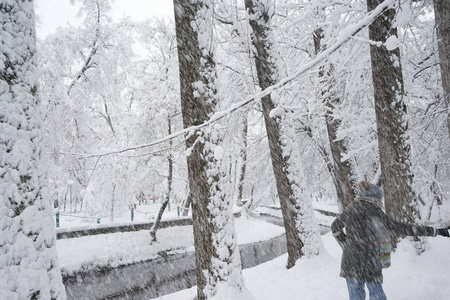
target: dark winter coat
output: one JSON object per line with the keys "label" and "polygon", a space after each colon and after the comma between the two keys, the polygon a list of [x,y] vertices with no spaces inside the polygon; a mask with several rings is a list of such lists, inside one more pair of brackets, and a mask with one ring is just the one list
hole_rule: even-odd
{"label": "dark winter coat", "polygon": [[380,260],[380,237],[386,230],[391,231],[404,236],[435,236],[435,229],[432,227],[414,225],[398,222],[386,215],[376,203],[377,198],[360,197],[349,205],[342,214],[338,216],[331,226],[332,231],[335,237],[343,248],[343,253],[341,263],[341,271],[340,275],[345,278],[350,278],[370,283],[382,284],[383,280],[382,271],[382,266]]}

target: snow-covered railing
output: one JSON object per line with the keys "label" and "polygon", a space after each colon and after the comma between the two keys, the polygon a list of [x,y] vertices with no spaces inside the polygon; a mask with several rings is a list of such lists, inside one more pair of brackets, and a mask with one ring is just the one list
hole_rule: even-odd
{"label": "snow-covered railing", "polygon": [[59,228],[60,226],[60,218],[61,216],[65,216],[73,218],[90,219],[95,219],[97,220],[97,224],[100,224],[100,220],[101,218],[90,216],[80,216],[69,214],[63,214],[59,212],[57,212],[54,214],[55,218],[55,222],[56,228]]}

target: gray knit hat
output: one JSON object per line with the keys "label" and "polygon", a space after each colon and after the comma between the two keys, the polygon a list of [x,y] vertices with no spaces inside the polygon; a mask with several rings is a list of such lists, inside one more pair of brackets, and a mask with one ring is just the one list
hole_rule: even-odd
{"label": "gray knit hat", "polygon": [[358,191],[358,196],[372,197],[374,198],[381,199],[383,198],[383,194],[381,189],[377,186],[376,185],[364,180],[359,183],[358,182],[359,193]]}

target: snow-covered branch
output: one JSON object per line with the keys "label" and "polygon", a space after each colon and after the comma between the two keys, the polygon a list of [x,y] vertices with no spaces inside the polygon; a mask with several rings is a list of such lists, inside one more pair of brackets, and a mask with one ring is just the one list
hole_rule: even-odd
{"label": "snow-covered branch", "polygon": [[123,149],[88,155],[84,155],[81,157],[88,158],[102,156],[119,154],[130,151],[151,147],[178,137],[184,135],[192,133],[203,128],[207,127],[237,110],[256,100],[258,100],[265,96],[270,94],[276,90],[293,82],[308,71],[317,66],[325,60],[351,39],[363,29],[369,25],[382,13],[393,6],[397,2],[394,0],[386,0],[370,12],[369,12],[355,24],[347,27],[343,32],[335,44],[329,46],[329,48],[322,52],[314,59],[300,67],[298,71],[291,75],[280,80],[278,83],[271,86],[264,90],[253,95],[242,101],[233,104],[227,109],[217,112],[206,122],[200,125],[189,127],[149,143]]}

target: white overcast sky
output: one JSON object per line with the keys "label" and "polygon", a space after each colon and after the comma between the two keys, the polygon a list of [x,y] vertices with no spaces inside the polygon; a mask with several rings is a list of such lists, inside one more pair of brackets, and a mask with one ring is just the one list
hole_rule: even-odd
{"label": "white overcast sky", "polygon": [[[49,34],[54,33],[57,28],[66,26],[69,24],[77,26],[82,22],[76,16],[79,6],[73,6],[70,4],[70,0],[35,0],[35,10],[37,18],[37,36],[40,38],[44,38]],[[116,0],[113,4],[112,16],[114,20],[118,20],[129,15],[134,21],[140,21],[157,16],[173,18],[173,0]]]}

